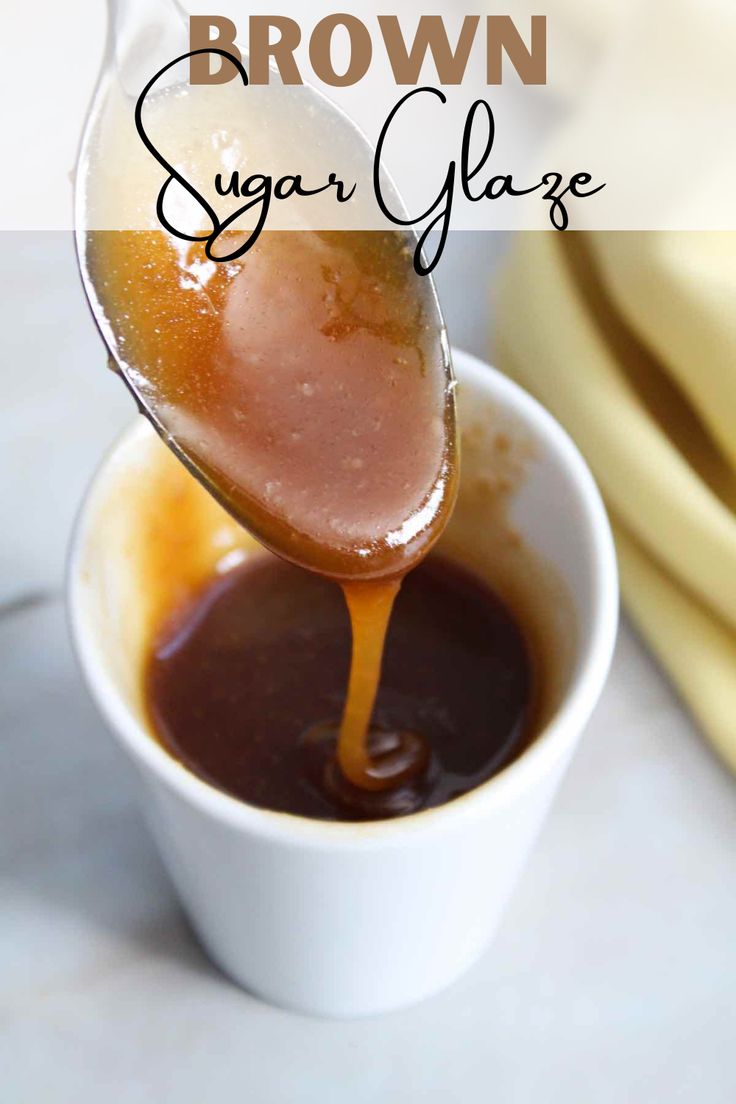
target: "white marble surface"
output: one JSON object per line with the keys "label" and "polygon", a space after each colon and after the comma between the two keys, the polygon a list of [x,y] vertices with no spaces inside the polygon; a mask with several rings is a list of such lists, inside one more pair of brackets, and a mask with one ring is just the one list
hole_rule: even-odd
{"label": "white marble surface", "polygon": [[[26,242],[8,237],[0,254],[0,335],[4,390],[0,415],[0,743],[0,1098],[4,1104],[142,1104],[246,1101],[261,1104],[393,1103],[618,1104],[622,1102],[731,1104],[736,1098],[733,997],[736,986],[736,785],[710,755],[657,670],[626,625],[622,631],[611,679],[492,950],[451,990],[415,1009],[373,1020],[338,1023],[303,1018],[264,1005],[234,987],[209,965],[186,926],[137,810],[129,768],[105,732],[84,692],[68,644],[61,593],[65,547],[74,510],[97,457],[131,410],[119,381],[106,374],[94,331],[83,310],[69,240],[44,236]],[[502,242],[455,236],[439,280],[454,342],[483,353],[487,323],[487,273]]]}

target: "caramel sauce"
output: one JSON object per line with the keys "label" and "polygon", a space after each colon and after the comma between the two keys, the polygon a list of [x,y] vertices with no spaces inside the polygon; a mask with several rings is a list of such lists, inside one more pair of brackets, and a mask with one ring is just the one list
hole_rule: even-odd
{"label": "caramel sauce", "polygon": [[207,259],[200,245],[177,243],[161,231],[99,231],[88,234],[85,258],[97,320],[125,380],[164,439],[226,509],[266,546],[292,563],[342,584],[352,624],[352,666],[335,755],[347,783],[370,792],[398,787],[427,768],[427,752],[422,732],[398,731],[376,751],[369,730],[380,677],[383,645],[393,602],[406,573],[425,556],[446,525],[454,501],[457,477],[454,401],[444,334],[430,283],[413,272],[411,244],[398,232],[295,232],[262,234],[256,246],[241,259],[219,263]]}

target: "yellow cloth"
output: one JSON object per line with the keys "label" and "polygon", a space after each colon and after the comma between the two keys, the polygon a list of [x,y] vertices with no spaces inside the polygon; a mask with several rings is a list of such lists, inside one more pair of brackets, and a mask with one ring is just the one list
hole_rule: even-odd
{"label": "yellow cloth", "polygon": [[629,611],[722,758],[736,771],[736,356],[736,234],[681,232],[519,233],[499,293],[496,359],[500,367],[538,396],[568,429],[589,461],[607,500],[616,531],[624,598]]}

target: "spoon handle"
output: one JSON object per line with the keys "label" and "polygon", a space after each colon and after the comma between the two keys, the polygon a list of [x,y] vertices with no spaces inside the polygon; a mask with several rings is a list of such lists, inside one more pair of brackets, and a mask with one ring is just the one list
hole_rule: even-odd
{"label": "spoon handle", "polygon": [[126,94],[134,98],[157,69],[188,49],[188,16],[176,0],[107,0],[108,17],[107,66],[116,70],[119,82]]}

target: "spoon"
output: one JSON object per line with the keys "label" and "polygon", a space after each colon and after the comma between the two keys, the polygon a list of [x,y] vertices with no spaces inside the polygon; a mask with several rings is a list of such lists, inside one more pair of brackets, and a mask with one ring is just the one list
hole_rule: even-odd
{"label": "spoon", "polygon": [[[187,16],[175,0],[108,0],[109,29],[104,63],[83,136],[75,182],[75,241],[84,290],[112,361],[146,418],[193,475],[267,547],[296,563],[342,580],[403,574],[423,554],[442,529],[450,511],[456,479],[453,378],[445,329],[432,278],[415,274],[408,261],[419,240],[413,232],[381,229],[368,200],[374,149],[350,119],[313,86],[284,86],[273,71],[270,86],[244,88],[241,82],[195,90],[187,85]],[[132,126],[136,99],[155,73],[178,57],[154,88],[149,113],[166,141],[183,138],[184,152],[177,161],[204,191],[214,178],[200,164],[236,113],[245,121],[223,143],[219,165],[232,171],[234,155],[257,170],[265,161],[324,173],[325,162],[359,183],[345,233],[324,232],[325,208],[290,199],[273,214],[277,228],[295,231],[290,238],[267,232],[234,270],[164,232],[154,210],[164,179]],[[202,211],[182,189],[168,197],[180,226],[201,229]],[[172,294],[156,319],[150,310],[163,276],[192,284],[189,296]],[[360,442],[353,455],[312,426],[325,423],[326,413]],[[397,395],[367,394],[371,355]],[[348,362],[359,384],[343,402],[335,389],[343,365]],[[219,361],[187,360],[216,331]],[[325,468],[318,488],[305,477],[322,441]],[[199,416],[210,411],[220,433],[214,450]],[[365,443],[364,422],[374,411],[380,439]],[[330,318],[312,326],[327,296],[332,294]],[[221,380],[235,359],[241,373],[223,388]],[[411,471],[411,453],[427,452],[426,464]],[[253,361],[252,380],[243,380],[242,359]],[[301,419],[283,443],[286,417]],[[297,395],[286,407],[278,397],[289,388]],[[416,367],[428,378],[421,385],[409,377]],[[188,303],[185,327],[178,314],[180,301]],[[316,288],[326,269],[334,285]],[[267,383],[270,366],[278,365],[279,378]],[[395,492],[400,478],[407,487],[404,500]],[[163,349],[161,331],[169,331],[171,348]],[[278,429],[276,446],[263,427]],[[189,405],[170,401],[187,391]],[[191,406],[196,383],[201,410]],[[159,265],[152,283],[142,274]],[[368,475],[357,476],[373,454]],[[379,491],[391,502],[379,509]],[[136,314],[146,322],[129,329]],[[380,456],[389,444],[397,454]],[[390,291],[394,306],[383,306]],[[368,225],[376,235],[359,233]]]}

